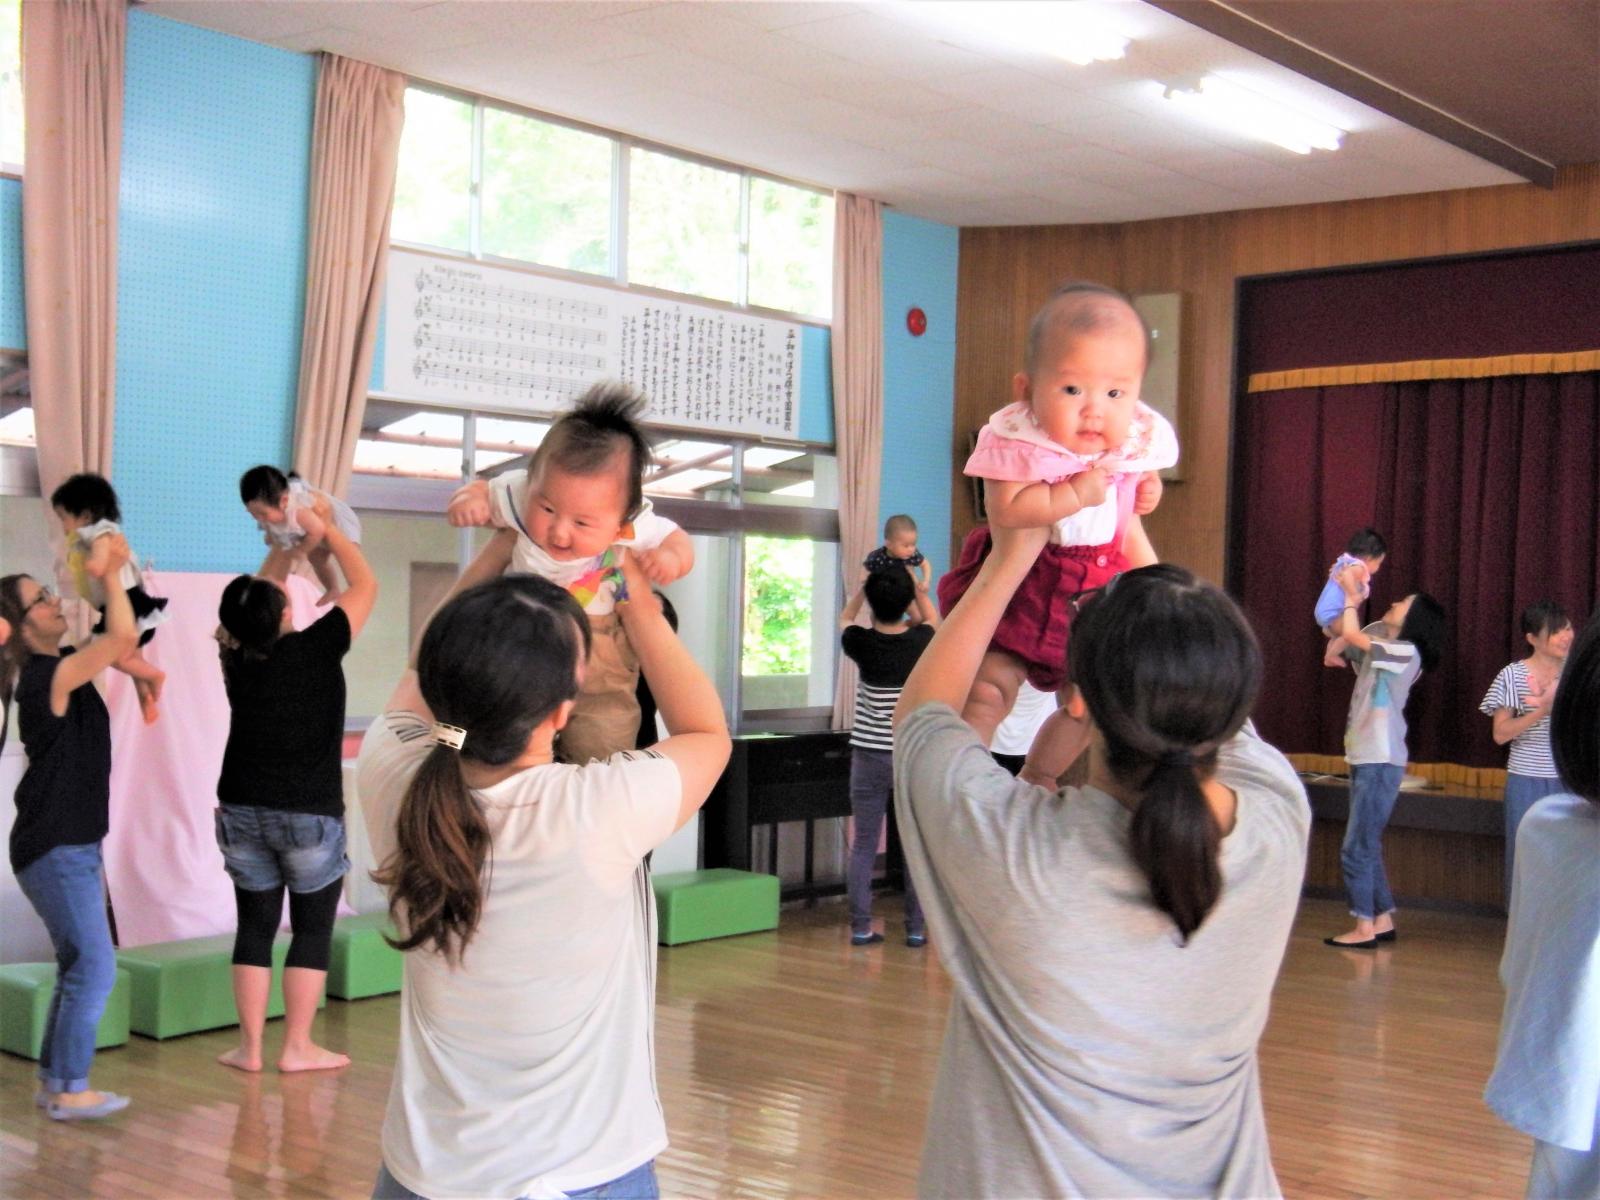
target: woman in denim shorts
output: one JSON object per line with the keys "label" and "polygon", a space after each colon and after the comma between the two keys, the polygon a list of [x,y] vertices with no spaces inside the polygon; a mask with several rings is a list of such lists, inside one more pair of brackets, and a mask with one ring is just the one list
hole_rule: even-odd
{"label": "woman in denim shorts", "polygon": [[295,632],[284,584],[290,559],[270,554],[260,576],[238,575],[224,590],[219,607],[221,662],[232,715],[219,783],[216,836],[235,889],[238,923],[233,955],[233,985],[240,1022],[240,1045],[218,1057],[224,1065],[257,1072],[263,1064],[262,1039],[272,975],[272,948],[288,890],[292,936],[284,971],[285,1040],[276,1065],[283,1071],[337,1068],[348,1064],[348,1057],[313,1044],[309,1031],[325,985],[334,919],[349,861],[346,856],[341,765],[346,696],[342,659],[369,615],[376,598],[376,579],[358,548],[329,521],[326,541],[350,585],[328,612],[304,630]]}

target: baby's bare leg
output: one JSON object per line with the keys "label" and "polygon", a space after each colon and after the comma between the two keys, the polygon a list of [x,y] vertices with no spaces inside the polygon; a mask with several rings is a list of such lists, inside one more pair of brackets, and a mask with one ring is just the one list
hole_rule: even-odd
{"label": "baby's bare leg", "polygon": [[143,718],[147,724],[155,722],[159,715],[158,703],[166,676],[164,672],[146,660],[141,647],[137,646],[113,663],[114,668],[128,675],[133,681]]}
{"label": "baby's bare leg", "polygon": [[329,604],[336,600],[342,592],[342,583],[330,548],[325,545],[320,545],[307,554],[307,560],[318,581],[324,589],[324,594],[317,600],[319,605]]}
{"label": "baby's bare leg", "polygon": [[1028,782],[1052,788],[1086,749],[1089,741],[1088,720],[1072,717],[1065,708],[1071,687],[1063,687],[1058,693],[1058,703],[1062,706],[1042,724],[1036,735],[1019,776]]}
{"label": "baby's bare leg", "polygon": [[1343,656],[1343,652],[1348,644],[1346,640],[1335,632],[1333,626],[1325,627],[1324,632],[1330,639],[1324,653],[1323,664],[1328,667],[1339,668],[1346,665],[1346,661]]}
{"label": "baby's bare leg", "polygon": [[996,728],[1011,710],[1019,688],[1026,674],[1026,669],[1020,660],[1005,652],[991,650],[986,652],[964,706],[962,717],[977,733],[986,747],[991,744]]}

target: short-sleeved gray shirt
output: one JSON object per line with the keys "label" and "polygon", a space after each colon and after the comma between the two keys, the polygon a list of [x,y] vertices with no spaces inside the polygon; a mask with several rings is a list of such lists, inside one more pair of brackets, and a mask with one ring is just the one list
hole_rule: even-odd
{"label": "short-sleeved gray shirt", "polygon": [[1403,766],[1408,762],[1404,709],[1410,689],[1421,674],[1421,655],[1414,643],[1377,636],[1388,627],[1376,622],[1363,630],[1372,638],[1370,652],[1348,645],[1343,654],[1358,667],[1349,713],[1345,738],[1346,759],[1351,765],[1384,764]]}
{"label": "short-sleeved gray shirt", "polygon": [[1156,908],[1126,845],[1131,811],[1096,787],[1053,792],[1015,780],[993,761],[971,729],[949,707],[929,703],[910,715],[895,733],[896,799],[906,857],[954,989],[923,1153],[918,1194],[929,1197],[1144,1196],[1277,1196],[1261,1105],[1256,1050],[1299,896],[1311,816],[1302,784],[1284,757],[1247,728],[1221,749],[1217,778],[1237,794],[1236,826],[1222,843],[1223,896],[1185,946],[1170,918]]}

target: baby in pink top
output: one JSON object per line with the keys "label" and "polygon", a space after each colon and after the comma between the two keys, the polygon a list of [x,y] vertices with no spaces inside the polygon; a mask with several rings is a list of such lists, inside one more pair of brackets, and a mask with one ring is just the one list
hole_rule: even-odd
{"label": "baby in pink top", "polygon": [[[1026,369],[1013,378],[1014,402],[993,414],[981,433],[964,473],[984,479],[985,510],[992,525],[1009,528],[1052,527],[1051,539],[1009,605],[983,661],[962,715],[987,743],[1012,706],[1022,679],[1067,701],[1067,640],[1078,596],[1109,584],[1120,572],[1157,561],[1139,518],[1157,506],[1162,490],[1157,470],[1176,464],[1179,444],[1169,422],[1138,399],[1146,364],[1148,335],[1142,320],[1124,295],[1098,284],[1074,283],[1061,286],[1034,318],[1029,328]],[[1059,712],[1038,732],[1023,777],[1052,785],[1085,745],[1088,728]],[[942,611],[948,613],[976,575],[990,547],[988,528],[980,526],[968,536],[956,567],[941,579],[938,590]]]}

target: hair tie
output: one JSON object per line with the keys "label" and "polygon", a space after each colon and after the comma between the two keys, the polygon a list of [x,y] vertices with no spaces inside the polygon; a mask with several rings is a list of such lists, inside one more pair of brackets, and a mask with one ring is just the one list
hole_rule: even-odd
{"label": "hair tie", "polygon": [[462,749],[467,733],[465,729],[454,725],[438,722],[432,724],[432,736],[435,743],[457,751]]}
{"label": "hair tie", "polygon": [[1192,768],[1194,764],[1194,754],[1192,750],[1184,749],[1166,751],[1157,760],[1157,765],[1166,768]]}

